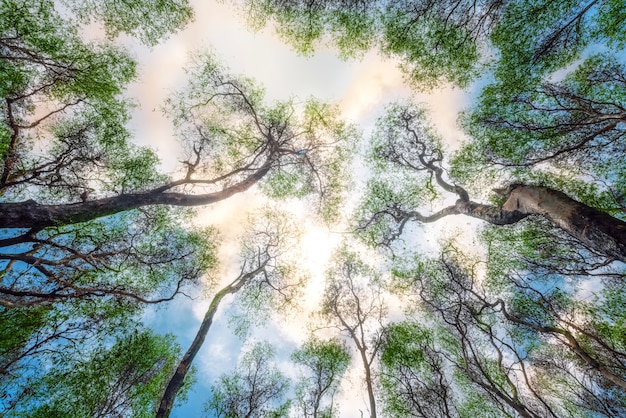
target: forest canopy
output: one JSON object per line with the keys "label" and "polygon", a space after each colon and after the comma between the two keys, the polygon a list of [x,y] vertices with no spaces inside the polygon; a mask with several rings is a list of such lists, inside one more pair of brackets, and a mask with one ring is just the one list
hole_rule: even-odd
{"label": "forest canopy", "polygon": [[[189,54],[156,114],[169,121],[177,166],[167,169],[156,139],[140,137],[134,127],[136,110],[150,94],[131,96],[141,81],[161,69],[144,67],[140,57],[170,52],[206,9],[183,0],[125,2],[116,0],[4,0],[0,5],[0,90],[2,94],[0,152],[0,415],[8,417],[164,417],[185,414],[189,395],[207,417],[434,417],[613,417],[626,415],[626,286],[626,2],[615,0],[568,1],[464,0],[427,1],[233,0],[219,5],[251,30],[273,33],[297,53],[310,59],[329,52],[353,63],[376,52],[380,62],[398,65],[409,96],[378,105],[363,127],[347,118],[347,101],[330,102],[314,97],[275,98],[254,76],[231,69],[230,60],[206,46]],[[431,98],[451,89],[470,98],[456,121],[464,142],[455,146],[418,96]],[[200,317],[178,318],[190,335],[167,333],[149,318],[182,306]],[[472,218],[464,233],[446,234],[447,221]],[[232,217],[221,220],[217,207],[227,207]],[[290,64],[258,62],[275,71]],[[309,236],[318,236],[313,249],[303,246]]]}

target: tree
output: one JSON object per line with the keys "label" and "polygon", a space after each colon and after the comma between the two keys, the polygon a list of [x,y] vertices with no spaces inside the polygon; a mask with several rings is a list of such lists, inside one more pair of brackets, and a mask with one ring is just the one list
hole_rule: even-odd
{"label": "tree", "polygon": [[430,324],[418,323],[416,318],[390,325],[385,335],[385,339],[380,358],[381,364],[381,385],[386,413],[393,417],[431,417],[435,416],[446,417],[471,416],[492,416],[497,414],[497,409],[493,407],[485,396],[469,385],[463,385],[453,373],[454,369],[446,358],[450,344],[441,336],[442,332]]}
{"label": "tree", "polygon": [[3,240],[3,276],[0,287],[0,304],[7,307],[32,306],[50,304],[78,299],[108,298],[125,299],[147,304],[163,302],[170,300],[196,282],[199,277],[215,266],[215,230],[210,228],[203,231],[189,231],[185,225],[187,217],[162,210],[151,210],[122,214],[106,220],[98,220],[75,227],[49,228],[36,234],[27,233],[14,239],[9,237]]}
{"label": "tree", "polygon": [[[408,363],[409,371],[398,381],[414,390],[405,392],[411,396],[422,387],[424,381],[403,378],[411,373],[427,378],[429,368],[436,364],[438,376],[451,376],[450,371],[455,370],[495,406],[505,412],[513,411],[520,416],[583,416],[589,414],[611,416],[620,415],[624,407],[623,388],[624,382],[623,343],[614,333],[620,333],[619,317],[624,313],[615,310],[616,292],[605,288],[606,302],[601,302],[599,297],[588,301],[581,300],[577,295],[578,289],[557,276],[521,275],[502,277],[501,270],[483,281],[477,279],[470,268],[463,265],[458,250],[450,249],[438,260],[418,261],[396,271],[399,280],[407,291],[416,296],[428,314],[433,315],[435,322],[431,329],[442,338],[437,344],[421,348],[414,364]],[[447,401],[455,401],[456,395],[435,398],[437,407],[447,406]],[[405,396],[422,409],[429,406],[422,397]],[[435,393],[444,393],[443,388],[456,388],[445,380],[446,384]]]}
{"label": "tree", "polygon": [[[333,108],[311,99],[301,106],[293,101],[267,106],[262,103],[262,90],[247,78],[232,76],[208,54],[197,54],[186,90],[173,96],[167,104],[188,153],[180,179],[174,180],[156,171],[157,160],[154,152],[131,145],[126,127],[128,103],[120,96],[135,73],[135,64],[123,50],[108,44],[86,44],[78,34],[78,27],[61,17],[50,2],[2,3],[2,65],[3,123],[0,131],[2,166],[0,185],[3,236],[1,240],[2,277],[0,288],[3,316],[17,329],[26,321],[29,325],[8,341],[2,352],[6,373],[16,373],[43,361],[50,352],[61,357],[72,354],[65,340],[77,345],[102,344],[105,337],[94,330],[104,323],[114,323],[113,311],[126,318],[139,312],[137,304],[168,302],[215,266],[215,230],[193,231],[187,227],[190,212],[163,207],[203,205],[218,201],[245,190],[266,176],[265,190],[273,197],[302,196],[316,190],[320,197],[320,211],[329,218],[338,208],[346,167],[340,164],[348,155],[345,142],[354,138],[354,131],[337,119]],[[164,2],[149,23],[142,7],[130,9],[122,2],[96,3],[75,1],[71,6],[83,21],[103,20],[111,37],[122,31],[135,33],[150,44],[189,19],[187,3]],[[106,320],[98,315],[109,308]]]}
{"label": "tree", "polygon": [[15,308],[0,308],[0,316],[2,320],[0,351],[0,411],[5,414],[10,414],[16,411],[33,409],[33,404],[42,401],[30,397],[32,391],[50,370],[52,365],[59,366],[58,373],[72,367],[71,359],[83,359],[89,356],[91,347],[102,344],[102,341],[118,338],[126,329],[130,333],[134,328],[132,319],[139,308],[128,304],[114,303],[107,300],[99,299],[70,304],[62,304]]}
{"label": "tree", "polygon": [[331,418],[337,415],[334,407],[334,396],[337,390],[340,379],[350,364],[350,356],[345,347],[339,342],[335,340],[321,340],[313,337],[304,342],[302,347],[294,352],[290,359],[304,370],[303,376],[296,387],[296,394],[298,413],[305,418]]}
{"label": "tree", "polygon": [[[248,79],[232,76],[209,55],[197,54],[188,89],[174,96],[167,104],[188,152],[177,181],[157,171],[158,160],[151,150],[134,146],[127,131],[128,103],[122,96],[128,82],[135,77],[135,63],[124,50],[107,43],[86,43],[79,35],[79,27],[57,11],[51,1],[6,2],[0,6],[0,68],[3,114],[0,130],[0,204],[2,236],[0,240],[0,311],[9,336],[2,344],[3,391],[3,411],[15,410],[25,398],[32,382],[41,381],[52,371],[39,365],[76,356],[85,358],[93,347],[106,347],[112,338],[123,338],[114,328],[124,329],[140,313],[142,304],[165,302],[186,291],[215,266],[216,230],[190,230],[189,210],[170,207],[209,204],[245,190],[265,177],[264,190],[273,197],[302,196],[316,190],[320,196],[318,208],[329,219],[337,210],[347,172],[342,163],[348,156],[346,143],[355,138],[354,130],[338,120],[333,108],[312,99],[301,105],[293,100],[267,107],[262,101],[262,90]],[[170,32],[189,17],[187,3],[161,2],[158,16],[145,13],[154,5],[129,8],[122,2],[95,3],[74,1],[69,10],[85,21],[104,20],[111,37],[121,31],[133,32],[150,44]]]}
{"label": "tree", "polygon": [[[507,231],[485,230],[484,239],[489,249],[487,278],[494,288],[505,288],[510,295],[473,291],[472,297],[501,311],[506,319],[529,334],[540,335],[551,344],[550,353],[561,352],[560,358],[567,359],[575,364],[563,369],[587,368],[578,374],[582,387],[590,385],[615,391],[626,389],[623,362],[624,348],[622,319],[625,313],[618,305],[622,296],[623,266],[613,266],[605,261],[582,256],[579,247],[555,231],[549,231],[543,225],[532,225]],[[589,294],[584,294],[580,285],[591,279],[599,281]],[[607,399],[595,403],[610,405],[612,396],[604,394]],[[548,367],[552,363],[547,359],[543,359],[540,365]],[[597,393],[592,389],[589,394]],[[615,412],[604,412],[610,415]]]}
{"label": "tree", "polygon": [[281,403],[289,385],[289,381],[273,366],[272,361],[275,354],[273,348],[267,343],[256,343],[244,353],[234,373],[230,375],[222,375],[211,389],[211,397],[206,406],[206,411],[211,412],[220,418],[248,417],[252,418],[269,417],[286,417],[290,402]]}
{"label": "tree", "polygon": [[171,336],[158,336],[142,328],[137,319],[141,306],[134,304],[98,299],[71,303],[22,308],[2,308],[2,342],[0,346],[0,410],[6,416],[85,416],[110,415],[114,412],[128,416],[152,416],[155,407],[154,402],[173,366],[180,349]]}
{"label": "tree", "polygon": [[361,261],[356,254],[343,249],[337,254],[332,266],[328,273],[328,281],[322,303],[321,315],[327,322],[326,326],[335,328],[350,339],[358,351],[365,375],[365,382],[367,390],[370,417],[375,418],[377,414],[373,365],[382,343],[382,336],[387,309],[382,296],[382,290],[376,283],[376,274],[373,269]]}
{"label": "tree", "polygon": [[[624,90],[626,75],[624,68],[615,58],[608,55],[597,55],[589,58],[560,82],[545,82],[528,91],[517,95],[505,106],[496,94],[493,88],[485,89],[479,107],[471,114],[470,131],[477,139],[486,134],[485,152],[490,163],[505,166],[535,166],[544,162],[560,162],[562,167],[575,163],[579,165],[584,162],[597,166],[603,152],[620,155],[623,151],[620,146],[623,131],[619,126],[626,116]],[[504,144],[504,137],[509,138],[508,148],[495,148],[496,144]],[[521,143],[522,139],[533,143],[534,147]]]}
{"label": "tree", "polygon": [[[342,190],[341,182],[345,177],[345,168],[337,163],[347,158],[346,141],[354,134],[352,130],[336,118],[333,108],[313,100],[307,102],[298,118],[293,101],[280,103],[273,107],[263,107],[261,90],[248,80],[231,76],[210,55],[200,54],[190,72],[190,83],[187,91],[171,99],[168,104],[189,156],[183,163],[186,172],[180,179],[132,187],[109,185],[113,192],[110,197],[93,198],[77,203],[41,204],[30,200],[0,205],[1,220],[0,227],[25,228],[35,232],[47,227],[79,223],[142,207],[154,205],[193,206],[212,204],[244,191],[269,174],[268,187],[272,195],[305,194],[316,189],[329,203],[328,211],[336,210],[337,196]],[[10,121],[8,125],[13,137],[6,159],[11,165],[5,165],[5,172],[16,165],[13,151],[19,142],[20,125]],[[20,183],[28,183],[34,174],[41,175],[41,170],[33,167],[19,171]],[[56,172],[66,167],[56,160],[46,171]],[[78,184],[64,189],[83,190],[87,185]],[[17,180],[3,188],[10,189]],[[78,139],[82,139],[83,132],[79,132]]]}
{"label": "tree", "polygon": [[614,216],[624,212],[624,175],[619,162],[623,156],[623,122],[625,117],[624,68],[616,59],[606,54],[591,57],[558,82],[544,80],[512,95],[498,91],[498,85],[489,86],[483,90],[479,104],[465,117],[465,126],[474,139],[455,159],[453,165],[456,177],[465,177],[479,170],[488,180],[498,176],[508,175],[527,182],[545,181],[551,177],[570,193],[574,193]]}
{"label": "tree", "polygon": [[565,1],[558,4],[543,0],[529,1],[509,1],[500,21],[491,34],[491,41],[500,54],[499,58],[495,66],[496,79],[505,92],[515,91],[530,81],[532,83],[558,69],[565,67],[580,56],[585,47],[595,44],[600,44],[614,51],[623,48],[625,38],[621,23],[625,19],[621,2],[589,1]]}
{"label": "tree", "polygon": [[122,338],[110,347],[98,346],[86,358],[64,359],[65,364],[56,367],[32,387],[27,395],[29,409],[16,409],[7,416],[40,417],[48,416],[67,417],[84,416],[121,417],[125,416],[140,417],[153,417],[156,395],[163,385],[178,353],[179,349],[171,336],[163,337],[144,330],[135,331]]}
{"label": "tree", "polygon": [[[379,120],[377,138],[372,151],[379,171],[390,168],[390,174],[370,182],[369,189],[361,210],[362,222],[358,228],[369,231],[369,239],[388,245],[401,235],[407,222],[414,221],[425,223],[434,222],[448,215],[464,215],[474,217],[496,225],[507,225],[514,224],[531,215],[544,217],[576,239],[591,250],[619,260],[626,260],[626,223],[602,211],[575,200],[558,190],[547,186],[513,183],[501,189],[494,189],[502,198],[503,202],[498,206],[473,202],[464,188],[444,178],[443,154],[440,140],[424,120],[424,110],[410,104],[397,104],[389,107],[387,115]],[[457,197],[456,203],[429,215],[423,215],[414,209],[416,204],[422,204],[427,198],[436,199],[440,193],[435,187]],[[394,183],[392,175],[404,182],[400,186]],[[399,188],[405,188],[399,192],[395,192]]]}
{"label": "tree", "polygon": [[[127,119],[127,104],[119,96],[135,73],[135,64],[124,51],[109,45],[86,44],[78,35],[78,29],[58,15],[50,2],[15,3],[10,1],[2,3],[2,67],[4,108],[0,152],[3,164],[0,179],[1,208],[20,208],[19,200],[27,203],[18,210],[28,211],[33,201],[24,198],[33,197],[52,202],[71,201],[82,195],[87,203],[97,193],[122,193],[164,180],[155,170],[156,158],[152,152],[128,144],[128,133],[124,125]],[[175,215],[162,209],[147,209],[80,224],[79,218],[22,227],[5,222],[0,242],[2,263],[1,304],[11,307],[53,303],[74,298],[110,297],[129,298],[143,302],[166,300],[200,275],[210,263],[210,231],[194,232],[188,230],[183,212]],[[158,250],[169,246],[170,251]]]}
{"label": "tree", "polygon": [[570,0],[557,3],[547,1],[490,0],[478,1],[453,0],[441,1],[407,0],[390,2],[380,1],[346,1],[320,0],[312,1],[249,0],[235,2],[247,15],[252,28],[260,28],[273,21],[280,36],[302,53],[310,54],[318,44],[328,43],[337,48],[343,56],[353,56],[375,47],[387,55],[401,60],[400,66],[416,89],[428,89],[448,82],[464,87],[476,78],[488,63],[492,65],[500,91],[511,91],[567,65],[579,57],[586,46],[601,44],[616,52],[623,48],[626,38],[622,29],[624,17],[622,1]]}
{"label": "tree", "polygon": [[[125,126],[128,104],[120,97],[127,83],[135,76],[135,64],[123,50],[106,45],[87,44],[78,36],[78,28],[60,17],[49,2],[20,4],[5,1],[2,12],[3,92],[5,109],[1,134],[2,174],[0,178],[0,227],[5,229],[1,242],[3,304],[7,306],[31,305],[75,298],[103,297],[131,298],[143,303],[168,300],[201,275],[211,263],[212,231],[189,231],[181,213],[158,207],[208,205],[244,191],[265,177],[264,188],[271,197],[304,196],[315,190],[320,197],[319,209],[328,219],[337,213],[346,176],[347,143],[355,137],[353,129],[339,121],[332,107],[311,99],[299,108],[292,100],[267,107],[262,101],[262,90],[248,79],[231,75],[208,54],[197,54],[189,72],[190,82],[184,91],[174,95],[166,106],[174,120],[188,156],[178,181],[156,171],[157,159],[152,151],[132,146]],[[45,110],[37,103],[47,103],[53,110]]]}
{"label": "tree", "polygon": [[187,0],[160,0],[156,3],[145,1],[135,1],[131,4],[120,0],[107,0],[103,1],[87,0],[64,0],[64,3],[69,5],[83,23],[98,22],[103,24],[109,38],[115,37],[123,32],[137,38],[151,47],[183,27],[194,18],[193,11]]}
{"label": "tree", "polygon": [[274,21],[280,36],[302,53],[310,54],[319,43],[327,40],[345,56],[355,56],[375,46],[387,55],[401,60],[401,66],[410,82],[419,89],[436,87],[444,82],[451,82],[464,87],[477,74],[478,64],[490,32],[499,19],[506,1],[500,0],[491,0],[476,2],[461,0],[434,2],[418,0],[409,0],[392,2],[378,1],[338,1],[328,0],[306,1],[251,0],[239,3],[245,11],[252,26],[258,28],[265,26],[269,20]]}
{"label": "tree", "polygon": [[[252,297],[264,305],[277,307],[282,304],[290,303],[300,289],[301,281],[298,274],[285,258],[285,253],[293,244],[298,233],[294,225],[287,221],[288,217],[280,211],[269,211],[250,223],[248,232],[243,239],[240,273],[234,280],[215,293],[206,312],[196,336],[179,363],[161,395],[156,417],[169,417],[177,395],[185,383],[185,379],[194,359],[200,350],[212,325],[214,317],[224,297],[243,291],[242,298]],[[262,310],[266,306],[251,306],[251,310]]]}

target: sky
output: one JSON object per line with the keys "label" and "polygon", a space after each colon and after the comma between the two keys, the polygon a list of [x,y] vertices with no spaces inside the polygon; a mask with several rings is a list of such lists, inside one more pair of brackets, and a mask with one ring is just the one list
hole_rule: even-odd
{"label": "sky", "polygon": [[[138,61],[139,76],[127,92],[139,105],[134,111],[130,126],[138,143],[155,149],[160,156],[164,171],[173,172],[182,157],[169,120],[162,114],[160,107],[169,94],[185,83],[183,68],[191,53],[199,49],[209,49],[235,73],[251,77],[265,87],[267,102],[295,97],[303,100],[311,96],[339,105],[344,118],[356,124],[365,136],[369,134],[377,116],[381,115],[385,105],[392,101],[411,97],[424,104],[433,123],[450,149],[458,148],[464,138],[456,123],[458,114],[470,101],[472,93],[447,88],[420,95],[408,88],[394,62],[380,57],[374,52],[367,53],[361,60],[341,61],[334,51],[321,49],[311,57],[299,56],[275,36],[271,27],[255,34],[247,29],[243,18],[233,7],[219,1],[192,1],[196,20],[184,30],[153,48],[144,47],[131,38],[122,38],[121,42],[127,46]],[[301,312],[286,321],[272,322],[254,332],[251,338],[268,340],[276,347],[278,362],[285,374],[292,378],[294,369],[288,362],[288,357],[306,337],[309,314],[316,309],[324,284],[324,265],[344,235],[340,229],[331,231],[313,224],[303,215],[305,211],[296,203],[289,206],[305,229],[299,250],[302,258],[299,265],[310,270],[310,278]],[[242,344],[229,327],[228,308],[232,300],[230,296],[223,301],[204,346],[195,361],[197,383],[191,391],[188,403],[173,410],[172,417],[198,417],[208,397],[210,385],[219,375],[233,370],[237,362]],[[237,240],[247,216],[265,202],[258,191],[253,189],[215,205],[199,210],[195,223],[200,226],[213,225],[219,228],[223,241],[220,254],[221,269],[217,276],[224,283],[233,279],[232,273],[236,267]],[[147,312],[144,321],[158,331],[175,334],[184,351],[191,342],[211,299],[206,297],[193,300],[179,298],[169,304]],[[341,409],[341,417],[349,418],[367,415],[367,398],[357,364],[353,364],[342,383],[340,392],[336,399]],[[422,229],[420,243],[424,248],[436,244],[439,234]],[[467,226],[468,219],[446,222],[450,231]]]}

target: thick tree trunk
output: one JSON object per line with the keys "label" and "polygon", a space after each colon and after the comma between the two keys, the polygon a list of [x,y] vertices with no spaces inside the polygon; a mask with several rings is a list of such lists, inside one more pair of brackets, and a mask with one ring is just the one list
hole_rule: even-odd
{"label": "thick tree trunk", "polygon": [[512,187],[507,200],[503,206],[503,210],[514,210],[527,214],[539,214],[552,221],[559,227],[589,247],[615,258],[626,261],[626,223],[601,211],[574,200],[561,192],[547,187],[521,185],[516,187]]}
{"label": "thick tree trunk", "polygon": [[181,193],[163,192],[163,188],[158,188],[144,193],[126,194],[105,198],[70,204],[58,204],[54,205],[40,204],[32,200],[16,203],[0,203],[0,228],[29,228],[40,229],[51,226],[59,226],[84,222],[145,206],[156,205],[189,206],[208,205],[223,200],[248,189],[264,176],[269,171],[270,165],[269,163],[253,174],[240,182],[216,192],[202,195],[194,195]]}
{"label": "thick tree trunk", "polygon": [[497,225],[513,224],[529,215],[540,215],[550,220],[556,225],[587,246],[608,256],[626,262],[626,223],[599,210],[586,205],[571,198],[559,191],[547,187],[527,185],[512,185],[506,192],[507,200],[501,208],[469,201],[459,200],[454,207],[454,212],[478,218]]}

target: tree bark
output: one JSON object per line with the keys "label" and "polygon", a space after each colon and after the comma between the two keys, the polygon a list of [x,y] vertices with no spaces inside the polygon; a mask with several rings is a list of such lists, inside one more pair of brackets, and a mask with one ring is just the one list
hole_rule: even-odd
{"label": "tree bark", "polygon": [[619,220],[600,210],[586,205],[571,198],[561,192],[547,187],[523,185],[511,186],[507,200],[501,209],[508,211],[516,211],[526,214],[537,214],[543,216],[584,244],[611,257],[621,260],[626,262],[626,222]]}
{"label": "tree bark", "polygon": [[210,328],[212,324],[213,318],[223,298],[229,294],[236,293],[245,282],[241,281],[234,286],[232,284],[227,286],[218,292],[214,297],[204,317],[200,327],[192,343],[177,367],[166,388],[160,400],[159,406],[156,414],[156,418],[165,418],[169,417],[177,395],[183,385],[186,376],[193,361],[203,344]]}
{"label": "tree bark", "polygon": [[364,347],[361,349],[360,347],[359,349],[364,366],[365,372],[365,377],[369,403],[370,409],[370,418],[377,418],[376,403],[374,392],[371,370]]}
{"label": "tree bark", "polygon": [[218,292],[213,298],[205,315],[198,331],[193,341],[177,367],[162,395],[156,415],[156,418],[165,418],[169,417],[175,400],[178,393],[182,387],[186,376],[193,361],[203,344],[210,328],[212,324],[213,318],[221,302],[226,295],[233,294],[237,292],[251,279],[264,270],[269,260],[266,260],[255,269],[245,274],[242,273],[238,278]]}
{"label": "tree bark", "polygon": [[72,224],[84,222],[145,206],[156,205],[189,206],[207,205],[223,200],[248,189],[268,173],[271,164],[267,163],[253,174],[240,182],[213,193],[197,195],[169,192],[164,192],[159,188],[144,193],[126,194],[76,203],[66,204],[40,204],[32,200],[15,203],[0,203],[0,228],[30,228],[41,229],[46,227]]}
{"label": "tree bark", "polygon": [[[530,215],[539,215],[544,217],[590,248],[616,259],[626,262],[626,222],[611,216],[602,211],[579,202],[559,191],[548,187],[528,185],[512,185],[505,192],[501,191],[507,198],[506,202],[500,207],[459,199],[455,205],[440,211],[445,212],[444,216],[450,214],[462,214],[474,217],[496,225],[502,225],[513,224]],[[418,216],[413,218],[421,220]]]}

